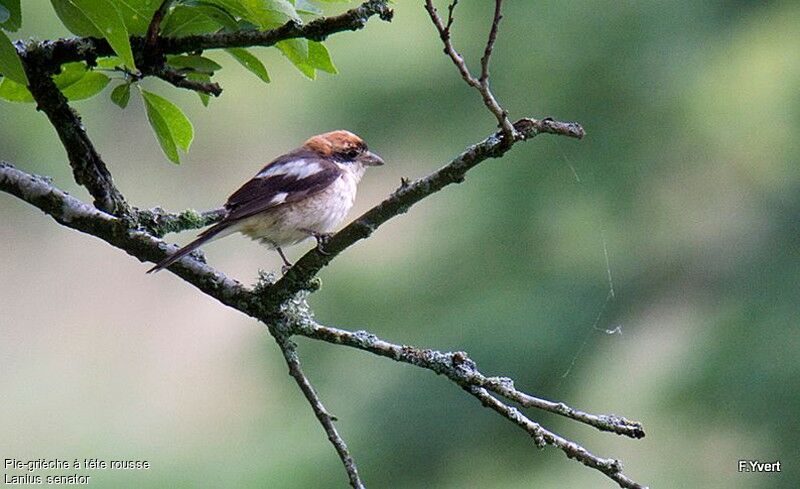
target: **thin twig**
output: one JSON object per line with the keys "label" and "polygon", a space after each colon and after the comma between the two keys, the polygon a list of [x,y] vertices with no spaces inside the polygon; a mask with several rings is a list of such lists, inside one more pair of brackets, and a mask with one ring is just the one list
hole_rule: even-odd
{"label": "thin twig", "polygon": [[448,7],[448,20],[445,26],[445,30],[449,35],[449,32],[454,20],[454,12],[459,0],[453,0]]}
{"label": "thin twig", "polygon": [[616,415],[597,415],[584,412],[573,408],[562,402],[554,402],[530,395],[516,389],[513,380],[505,377],[484,377],[481,383],[485,388],[519,404],[520,406],[528,408],[535,408],[557,414],[594,427],[602,431],[607,431],[637,439],[646,436],[641,423]]}
{"label": "thin twig", "polygon": [[481,89],[480,84],[477,79],[473,76],[468,68],[464,59],[458,51],[454,47],[451,40],[450,28],[454,20],[453,13],[458,1],[450,3],[448,21],[445,25],[439,15],[431,0],[426,0],[425,6],[437,30],[444,45],[444,51],[451,59],[459,71],[465,82],[476,89]]}
{"label": "thin twig", "polygon": [[168,67],[163,63],[151,71],[155,76],[177,87],[208,94],[217,97],[222,93],[222,89],[217,82],[205,82],[188,79],[186,74]]}
{"label": "thin twig", "polygon": [[479,79],[472,75],[463,57],[454,47],[451,37],[451,29],[454,19],[454,11],[458,1],[455,1],[448,6],[448,19],[445,24],[439,15],[437,10],[433,4],[433,0],[425,0],[425,7],[444,45],[444,51],[450,58],[458,70],[461,76],[468,85],[478,90],[483,100],[484,104],[497,119],[499,127],[506,137],[505,144],[511,144],[514,139],[514,127],[508,117],[507,111],[501,107],[489,86],[489,66],[493,48],[497,38],[501,18],[502,0],[495,0],[495,10],[488,40],[484,49],[484,54],[481,60],[481,74]]}
{"label": "thin twig", "polygon": [[346,470],[350,484],[353,489],[364,489],[364,485],[360,478],[355,461],[351,455],[346,444],[338,432],[334,424],[336,418],[327,411],[309,380],[302,369],[295,345],[285,334],[276,331],[272,334],[282,352],[288,366],[290,375],[296,382],[311,406],[315,415],[324,429],[328,438],[334,447]]}
{"label": "thin twig", "polygon": [[489,37],[485,47],[484,54],[481,59],[481,74],[479,80],[482,87],[488,87],[489,69],[490,60],[499,30],[499,25],[502,18],[502,0],[495,0],[495,8],[492,25],[490,31]]}
{"label": "thin twig", "polygon": [[472,386],[466,390],[481,401],[484,406],[490,408],[509,420],[530,434],[538,446],[551,445],[563,451],[568,458],[577,460],[587,466],[595,469],[603,473],[616,482],[620,487],[628,489],[647,489],[646,487],[637,483],[622,473],[622,465],[620,461],[615,459],[606,459],[596,456],[580,445],[562,437],[544,428],[531,420],[516,409],[505,404],[490,394],[484,388]]}

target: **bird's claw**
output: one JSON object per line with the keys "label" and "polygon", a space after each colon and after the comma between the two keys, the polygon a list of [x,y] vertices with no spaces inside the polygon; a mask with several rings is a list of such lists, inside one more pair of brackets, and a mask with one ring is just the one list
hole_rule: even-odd
{"label": "bird's claw", "polygon": [[324,246],[331,240],[332,234],[314,234],[314,239],[315,237],[317,243],[316,247],[317,251],[324,255],[331,255],[324,250]]}

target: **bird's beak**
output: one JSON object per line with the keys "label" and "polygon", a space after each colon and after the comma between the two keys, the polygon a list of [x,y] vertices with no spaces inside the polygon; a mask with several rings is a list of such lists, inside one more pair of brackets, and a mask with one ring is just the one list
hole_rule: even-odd
{"label": "bird's beak", "polygon": [[359,159],[363,165],[370,166],[380,166],[385,164],[382,158],[378,155],[370,151],[367,151],[361,155]]}

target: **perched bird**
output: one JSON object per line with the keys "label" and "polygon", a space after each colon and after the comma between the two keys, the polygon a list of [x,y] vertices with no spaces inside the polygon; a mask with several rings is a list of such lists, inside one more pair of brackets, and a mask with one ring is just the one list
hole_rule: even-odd
{"label": "perched bird", "polygon": [[311,137],[300,147],[271,161],[251,179],[229,197],[225,205],[226,213],[222,220],[201,233],[198,238],[157,264],[147,272],[155,272],[167,267],[207,242],[238,232],[259,241],[279,253],[285,265],[284,270],[291,266],[281,248],[296,244],[312,236],[317,238],[318,247],[344,218],[354,203],[358,184],[368,166],[384,165],[383,161],[377,154],[370,152],[362,139],[349,131],[339,130]]}

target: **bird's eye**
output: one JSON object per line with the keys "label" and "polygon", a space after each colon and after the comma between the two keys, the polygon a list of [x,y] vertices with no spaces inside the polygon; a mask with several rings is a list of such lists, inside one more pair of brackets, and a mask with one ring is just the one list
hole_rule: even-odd
{"label": "bird's eye", "polygon": [[344,154],[346,155],[348,159],[355,159],[359,154],[359,153],[358,149],[354,148],[349,150]]}

